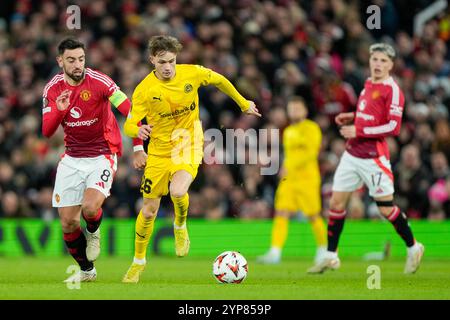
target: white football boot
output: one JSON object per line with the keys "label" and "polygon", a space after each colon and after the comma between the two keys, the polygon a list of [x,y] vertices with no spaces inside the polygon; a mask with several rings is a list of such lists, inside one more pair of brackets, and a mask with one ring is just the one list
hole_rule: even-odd
{"label": "white football boot", "polygon": [[87,229],[86,232],[86,238],[87,242],[86,253],[87,258],[90,262],[95,261],[98,257],[100,253],[100,228],[98,228],[94,233],[90,233]]}
{"label": "white football boot", "polygon": [[419,268],[424,251],[424,246],[420,243],[416,242],[412,247],[408,248],[408,253],[404,271],[405,274],[411,274],[415,273],[418,269]]}
{"label": "white football boot", "polygon": [[335,252],[326,251],[318,260],[314,266],[310,268],[307,272],[311,274],[315,274],[322,273],[327,270],[329,269],[334,270],[338,269],[340,266],[340,260]]}
{"label": "white football boot", "polygon": [[319,246],[318,248],[317,246],[316,254],[314,259],[314,263],[317,264],[319,263],[326,253],[327,251],[327,247],[325,246]]}
{"label": "white football boot", "polygon": [[257,257],[256,261],[259,263],[264,264],[279,264],[281,261],[281,250],[277,248],[272,248],[265,254]]}
{"label": "white football boot", "polygon": [[88,271],[83,271],[81,270],[75,273],[65,280],[62,282],[67,283],[87,282],[92,282],[96,280],[97,275],[95,267],[92,267],[94,268]]}

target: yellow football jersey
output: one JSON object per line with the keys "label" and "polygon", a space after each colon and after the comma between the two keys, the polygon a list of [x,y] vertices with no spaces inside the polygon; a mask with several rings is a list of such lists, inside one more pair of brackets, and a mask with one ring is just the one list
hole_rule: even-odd
{"label": "yellow football jersey", "polygon": [[290,178],[295,179],[296,183],[301,183],[307,181],[320,182],[320,174],[318,160],[322,138],[321,128],[313,121],[307,119],[302,122],[290,125],[284,130],[283,135],[284,158],[283,165],[286,171],[288,180]]}
{"label": "yellow football jersey", "polygon": [[124,126],[124,134],[136,138],[139,130],[138,123],[145,117],[148,124],[153,125],[147,153],[170,158],[174,149],[189,147],[195,149],[203,148],[203,133],[199,118],[199,103],[198,90],[200,86],[213,85],[232,98],[244,113],[249,107],[249,101],[242,97],[232,84],[223,76],[207,68],[197,65],[185,65],[176,65],[175,75],[171,80],[165,81],[158,79],[153,70],[136,88],[132,97],[132,108]]}

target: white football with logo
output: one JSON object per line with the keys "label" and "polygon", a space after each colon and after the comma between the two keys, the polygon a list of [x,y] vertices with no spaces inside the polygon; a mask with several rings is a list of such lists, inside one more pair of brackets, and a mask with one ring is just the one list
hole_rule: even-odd
{"label": "white football with logo", "polygon": [[216,280],[221,283],[240,283],[246,278],[248,271],[248,265],[246,259],[239,252],[233,251],[226,251],[217,256],[218,257],[214,260],[213,267],[213,274]]}

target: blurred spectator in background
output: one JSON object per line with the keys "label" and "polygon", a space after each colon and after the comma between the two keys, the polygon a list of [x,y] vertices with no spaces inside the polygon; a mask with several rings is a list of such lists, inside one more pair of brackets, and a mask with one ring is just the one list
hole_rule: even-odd
{"label": "blurred spectator in background", "polygon": [[445,156],[448,162],[450,159],[450,127],[448,121],[445,119],[438,119],[435,124],[435,133],[434,140],[432,143],[432,152],[442,152]]}
{"label": "blurred spectator in background", "polygon": [[312,93],[317,112],[328,116],[332,125],[335,126],[334,118],[338,113],[353,111],[357,102],[357,98],[353,89],[350,85],[342,81],[336,70],[333,69],[326,60],[319,58],[312,72],[313,81],[312,84]]}
{"label": "blurred spectator in background", "polygon": [[418,146],[414,144],[408,144],[402,149],[401,153],[400,162],[395,166],[393,171],[395,177],[396,203],[404,213],[405,211],[410,218],[420,218],[427,215],[429,206],[427,191],[432,183],[430,178],[431,172],[423,165],[419,154],[420,150]]}
{"label": "blurred spectator in background", "polygon": [[430,203],[430,210],[429,214],[431,219],[440,219],[446,216],[450,216],[450,203],[449,198],[450,174],[449,170],[448,161],[443,152],[436,152],[431,155],[432,175],[433,182],[431,186],[428,190],[428,196]]}

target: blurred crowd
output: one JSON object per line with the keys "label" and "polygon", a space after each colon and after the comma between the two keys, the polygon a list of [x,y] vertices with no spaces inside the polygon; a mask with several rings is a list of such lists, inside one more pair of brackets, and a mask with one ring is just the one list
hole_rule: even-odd
{"label": "blurred crowd", "polygon": [[[400,136],[388,139],[395,176],[396,202],[411,218],[442,219],[450,217],[450,127],[449,123],[450,89],[450,13],[448,9],[427,22],[419,35],[413,34],[413,17],[433,1],[379,0],[367,1],[345,0],[278,1],[232,0],[197,0],[175,1],[109,0],[49,1],[18,0],[1,2],[0,27],[0,217],[40,217],[51,220],[58,215],[51,205],[52,191],[57,163],[64,150],[63,133],[61,127],[50,140],[41,136],[42,91],[48,80],[59,71],[55,58],[57,43],[67,35],[75,36],[87,45],[87,65],[112,77],[130,98],[135,87],[151,70],[146,49],[149,38],[157,34],[168,34],[178,38],[184,46],[177,63],[201,64],[226,76],[247,99],[254,101],[263,115],[261,119],[242,115],[236,104],[213,86],[200,90],[201,119],[204,128],[233,129],[265,129],[282,131],[288,124],[285,108],[287,99],[293,95],[300,95],[307,101],[311,118],[318,122],[323,132],[323,143],[320,159],[324,216],[331,193],[332,177],[346,143],[339,135],[333,120],[336,113],[354,110],[358,96],[368,75],[369,45],[377,41],[392,43],[397,52],[393,75],[404,92],[406,101],[403,125]],[[190,192],[190,216],[218,219],[226,217],[267,218],[273,216],[273,197],[278,181],[277,175],[261,175],[261,164],[214,164],[202,164]],[[119,218],[134,217],[141,206],[140,182],[142,172],[133,170],[131,140],[124,136],[124,155],[121,159],[112,189],[112,196],[105,202],[104,211],[107,216]],[[349,215],[353,218],[379,218],[377,208],[362,188],[353,194],[349,207]],[[70,14],[65,9],[75,3],[81,10],[81,30],[68,30],[66,22]],[[368,29],[366,8],[373,3],[381,9],[381,29]],[[171,215],[173,210],[169,197],[164,197],[159,216]],[[277,153],[282,151],[281,145],[272,141]],[[249,152],[256,152],[257,145],[248,144]],[[116,117],[122,125],[124,119],[119,113]]]}

